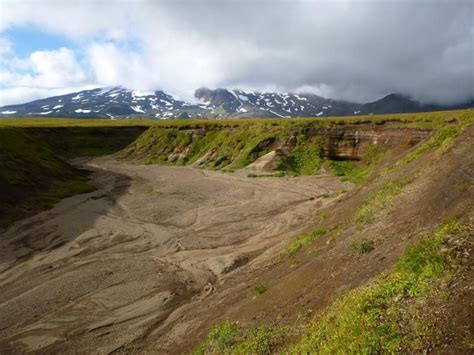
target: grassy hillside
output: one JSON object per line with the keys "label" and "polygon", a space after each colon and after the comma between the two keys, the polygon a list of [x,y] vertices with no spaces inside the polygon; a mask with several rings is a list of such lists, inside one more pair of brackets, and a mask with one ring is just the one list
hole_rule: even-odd
{"label": "grassy hillside", "polygon": [[473,280],[472,235],[473,201],[472,170],[474,166],[474,135],[473,116],[471,110],[463,118],[433,125],[433,133],[429,138],[398,156],[393,155],[387,165],[387,159],[377,160],[370,180],[350,192],[335,206],[320,212],[313,231],[299,237],[281,251],[281,261],[251,281],[256,285],[262,285],[266,292],[252,297],[249,290],[248,300],[236,309],[217,317],[207,333],[201,333],[201,343],[195,350],[195,354],[293,353],[418,353],[433,350],[454,353],[470,353],[474,347],[469,316],[472,312],[472,298],[466,291]]}
{"label": "grassy hillside", "polygon": [[[391,140],[394,130],[403,129],[411,131],[415,136],[419,130],[433,130],[433,136],[428,142],[410,153],[401,164],[408,161],[425,150],[443,144],[447,144],[468,125],[473,122],[474,110],[468,110],[445,113],[435,113],[404,115],[394,115],[360,118],[322,120],[318,119],[221,121],[217,122],[189,121],[151,127],[127,148],[124,155],[139,160],[145,164],[195,165],[204,168],[232,171],[243,168],[269,152],[274,151],[278,152],[277,170],[291,174],[313,175],[323,171],[329,171],[355,183],[361,183],[370,175],[379,161],[390,159],[385,154],[393,148],[409,150],[414,142],[410,137],[403,141]],[[330,153],[331,146],[335,146],[343,153],[345,149],[356,155],[352,158]],[[356,138],[361,134],[373,134],[378,143],[373,145],[368,139]]]}

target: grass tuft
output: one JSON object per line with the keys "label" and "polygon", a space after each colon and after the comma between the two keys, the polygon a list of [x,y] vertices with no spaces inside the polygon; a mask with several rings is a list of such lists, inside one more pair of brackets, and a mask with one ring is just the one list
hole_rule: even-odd
{"label": "grass tuft", "polygon": [[267,291],[267,287],[261,283],[257,283],[253,288],[253,293],[256,297],[257,296],[261,295]]}
{"label": "grass tuft", "polygon": [[374,249],[374,245],[373,241],[368,240],[367,238],[363,238],[362,240],[352,243],[351,246],[354,250],[361,254],[369,253],[370,252]]}
{"label": "grass tuft", "polygon": [[357,211],[354,217],[354,222],[362,224],[371,224],[375,222],[377,215],[383,212],[391,203],[391,202],[395,197],[403,192],[404,188],[411,180],[406,179],[401,179],[397,180],[392,180],[387,182],[380,188],[372,193]]}
{"label": "grass tuft", "polygon": [[293,255],[303,247],[306,245],[311,243],[323,236],[328,232],[325,228],[319,228],[314,231],[308,234],[303,235],[298,237],[297,239],[290,243],[291,244],[287,247],[286,252],[287,256],[291,256]]}

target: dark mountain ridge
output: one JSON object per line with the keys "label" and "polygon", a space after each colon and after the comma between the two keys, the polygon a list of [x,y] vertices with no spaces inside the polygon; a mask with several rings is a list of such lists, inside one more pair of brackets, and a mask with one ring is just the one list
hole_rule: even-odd
{"label": "dark mountain ridge", "polygon": [[216,89],[200,88],[195,91],[195,97],[199,102],[188,102],[178,99],[163,91],[143,92],[135,90],[129,90],[121,87],[87,90],[33,101],[27,103],[0,107],[0,117],[27,117],[31,116],[83,118],[107,118],[116,119],[140,117],[164,119],[171,118],[244,118],[251,117],[260,118],[321,117],[423,112],[467,108],[474,107],[474,100],[459,105],[445,106],[430,104],[424,104],[399,94],[390,94],[379,100],[370,103],[362,104],[324,98],[313,94],[303,94],[260,92],[249,92],[241,90]]}

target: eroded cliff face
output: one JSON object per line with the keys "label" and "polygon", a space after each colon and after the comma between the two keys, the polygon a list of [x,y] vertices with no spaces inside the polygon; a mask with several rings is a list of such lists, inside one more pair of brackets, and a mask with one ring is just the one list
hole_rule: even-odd
{"label": "eroded cliff face", "polygon": [[264,156],[277,160],[265,166],[271,166],[273,170],[292,170],[299,173],[306,169],[310,175],[314,170],[301,167],[311,160],[315,169],[319,164],[315,161],[327,159],[338,161],[344,160],[361,161],[370,146],[384,151],[392,149],[399,151],[406,151],[430,136],[432,130],[413,128],[401,128],[372,125],[345,125],[340,127],[264,127],[257,130],[245,126],[207,130],[203,128],[172,130],[160,128],[151,128],[140,137],[125,151],[125,155],[142,160],[147,163],[163,163],[181,165],[191,164],[196,166],[214,169],[238,169],[248,166]]}
{"label": "eroded cliff face", "polygon": [[369,145],[382,146],[388,148],[396,146],[408,148],[412,147],[424,140],[428,138],[431,133],[431,130],[405,128],[401,129],[391,128],[381,128],[368,126],[366,127],[351,127],[324,129],[316,129],[310,132],[311,135],[321,136],[325,137],[325,143],[322,150],[322,155],[330,159],[339,160],[362,160],[364,149]]}

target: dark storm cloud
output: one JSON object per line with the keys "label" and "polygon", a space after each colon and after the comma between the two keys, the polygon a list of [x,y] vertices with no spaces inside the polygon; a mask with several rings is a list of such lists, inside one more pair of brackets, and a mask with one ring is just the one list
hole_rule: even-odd
{"label": "dark storm cloud", "polygon": [[[455,103],[474,97],[474,1],[414,1],[410,0],[386,1],[277,1],[273,0],[235,1],[189,1],[80,1],[73,5],[62,2],[31,2],[11,14],[3,27],[7,28],[19,23],[35,24],[50,31],[62,33],[76,40],[84,49],[87,58],[81,62],[85,71],[93,73],[91,82],[151,88],[156,87],[177,92],[190,92],[199,86],[308,91],[334,98],[361,101],[372,100],[393,92],[405,94],[426,102]],[[132,41],[140,50],[131,53],[115,44],[121,41]],[[74,13],[77,20],[73,23],[67,19],[67,13]]]}
{"label": "dark storm cloud", "polygon": [[[223,81],[222,85],[274,86],[290,89],[301,87],[316,90],[331,96],[355,100],[368,100],[393,92],[408,94],[425,101],[452,102],[461,101],[474,96],[474,14],[472,1],[315,1],[297,2],[283,1],[263,2],[243,1],[231,3],[212,1],[208,2],[190,2],[167,3],[164,10],[177,20],[180,26],[191,32],[195,31],[218,48],[232,42],[245,42],[258,53],[254,56],[237,63]],[[222,55],[239,57],[239,53],[229,52]]]}

